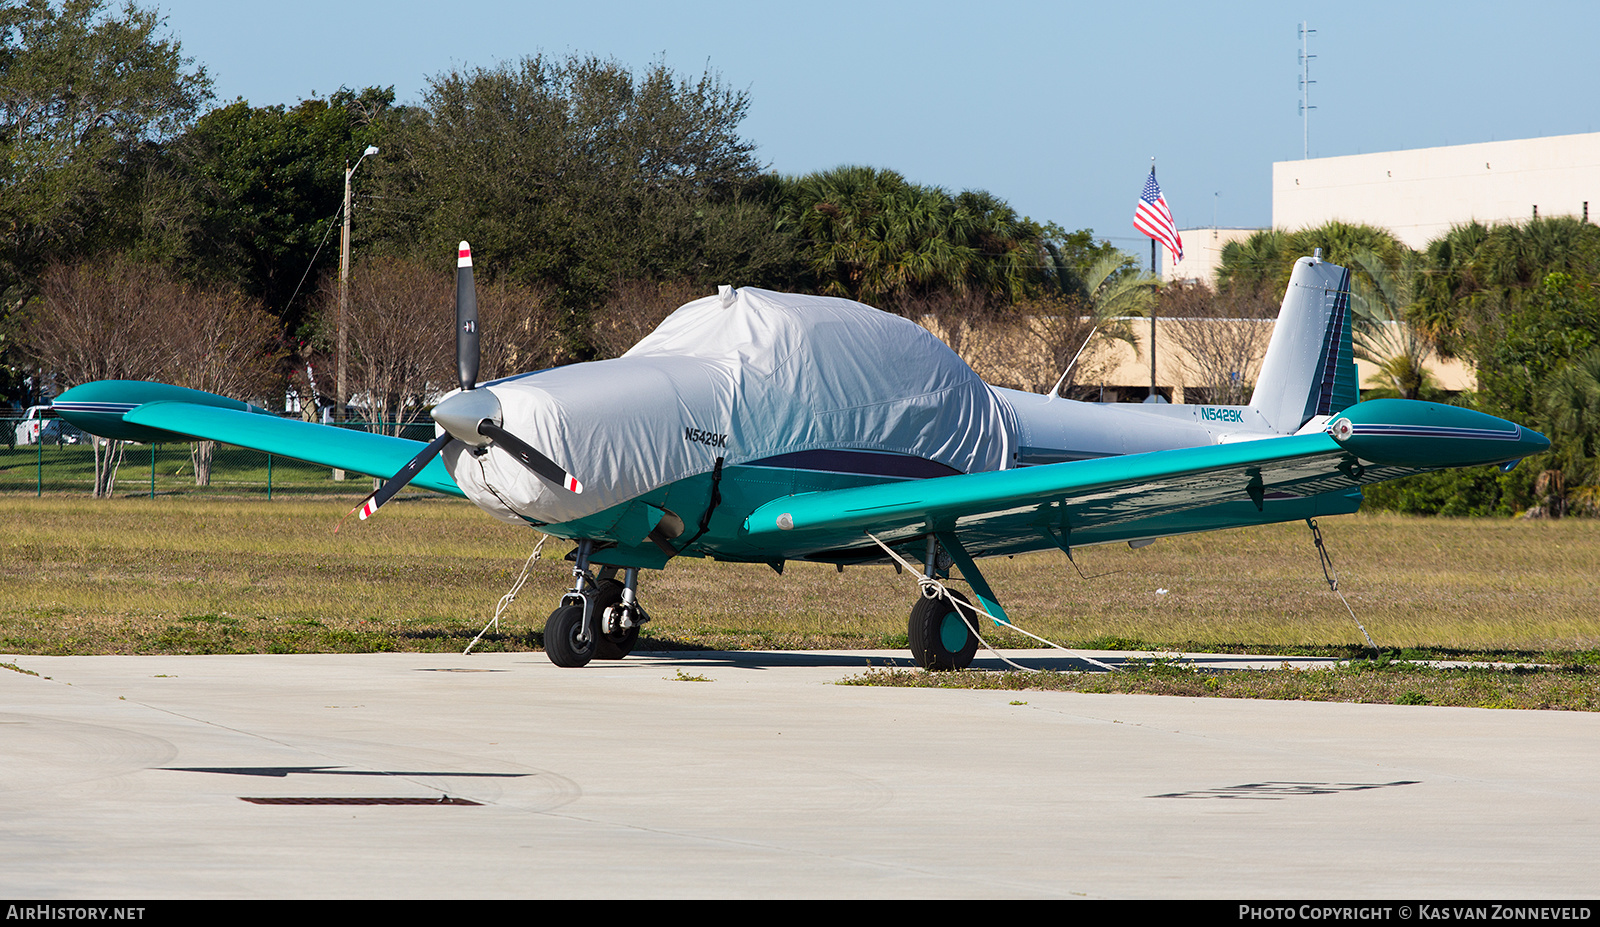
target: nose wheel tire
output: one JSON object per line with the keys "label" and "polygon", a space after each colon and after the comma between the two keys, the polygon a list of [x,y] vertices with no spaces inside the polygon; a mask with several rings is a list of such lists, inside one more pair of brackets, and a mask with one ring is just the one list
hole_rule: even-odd
{"label": "nose wheel tire", "polygon": [[548,657],[555,665],[563,667],[582,667],[597,655],[597,640],[593,635],[587,642],[579,641],[583,623],[583,605],[574,603],[560,606],[547,619],[544,635],[544,646]]}
{"label": "nose wheel tire", "polygon": [[964,604],[969,601],[961,593],[951,590],[949,598],[920,598],[913,607],[908,627],[909,648],[918,665],[931,670],[959,670],[969,667],[979,645],[978,637],[968,625],[968,620],[976,622],[970,609],[958,610],[950,599],[957,599]]}
{"label": "nose wheel tire", "polygon": [[[611,633],[599,632],[594,658],[605,660],[619,660],[627,656],[637,643],[639,632],[639,621],[632,628]],[[623,583],[613,579],[599,581],[595,594],[595,612],[598,626],[606,608],[618,605],[622,602]],[[639,618],[644,618],[642,609],[638,609],[640,613]]]}

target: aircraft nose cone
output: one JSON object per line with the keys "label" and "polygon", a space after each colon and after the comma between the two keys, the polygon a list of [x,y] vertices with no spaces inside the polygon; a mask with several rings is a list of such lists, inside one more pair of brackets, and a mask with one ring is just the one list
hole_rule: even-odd
{"label": "aircraft nose cone", "polygon": [[490,439],[480,434],[478,428],[480,422],[487,419],[498,425],[504,424],[501,402],[487,387],[457,393],[448,397],[435,406],[431,414],[435,422],[458,440],[470,445],[480,447],[488,445]]}

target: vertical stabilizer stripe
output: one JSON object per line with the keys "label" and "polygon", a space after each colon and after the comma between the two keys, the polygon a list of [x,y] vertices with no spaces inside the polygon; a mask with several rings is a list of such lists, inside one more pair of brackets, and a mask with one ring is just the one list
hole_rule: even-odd
{"label": "vertical stabilizer stripe", "polygon": [[1342,273],[1325,332],[1320,367],[1320,381],[1314,415],[1331,414],[1340,366],[1343,342],[1349,338],[1349,321],[1348,314],[1350,271],[1346,268]]}

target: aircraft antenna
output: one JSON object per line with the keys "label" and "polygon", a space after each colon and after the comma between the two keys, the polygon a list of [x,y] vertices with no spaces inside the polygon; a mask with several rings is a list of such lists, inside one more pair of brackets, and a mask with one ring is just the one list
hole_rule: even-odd
{"label": "aircraft antenna", "polygon": [[1066,367],[1049,394],[1049,398],[1065,398],[1060,396],[1060,390],[1078,360],[1098,330],[1098,324],[1093,327],[1080,348]]}
{"label": "aircraft antenna", "polygon": [[1299,60],[1301,72],[1299,81],[1301,98],[1299,107],[1303,122],[1303,159],[1309,159],[1309,111],[1316,108],[1309,103],[1309,86],[1314,83],[1309,77],[1309,62],[1315,55],[1309,54],[1309,36],[1318,30],[1308,28],[1308,23],[1304,21],[1298,26],[1301,45]]}

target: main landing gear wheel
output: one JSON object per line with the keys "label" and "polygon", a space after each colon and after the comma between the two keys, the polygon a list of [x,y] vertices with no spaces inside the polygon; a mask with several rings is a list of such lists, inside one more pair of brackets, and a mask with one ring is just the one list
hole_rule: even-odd
{"label": "main landing gear wheel", "polygon": [[563,667],[582,667],[597,655],[597,636],[592,636],[586,643],[579,639],[582,631],[584,607],[580,602],[560,605],[547,619],[544,635],[544,645],[548,657],[555,665]]}
{"label": "main landing gear wheel", "polygon": [[[594,659],[619,660],[627,656],[637,643],[640,621],[636,620],[634,626],[622,631],[607,632],[603,630],[599,631],[594,655]],[[621,604],[624,584],[614,579],[599,581],[594,596],[594,606],[597,626],[603,627],[606,608]],[[643,617],[641,608],[639,617]]]}
{"label": "main landing gear wheel", "polygon": [[970,609],[959,609],[952,603],[952,599],[968,604],[967,598],[959,592],[950,589],[948,598],[920,598],[913,607],[908,626],[909,649],[917,663],[925,669],[936,670],[965,669],[971,664],[979,644],[978,637],[968,625],[968,620],[976,621]]}

